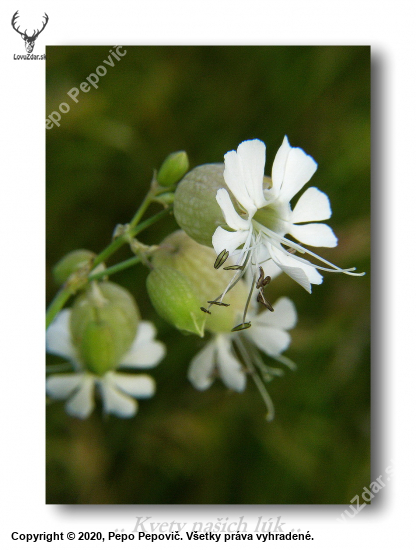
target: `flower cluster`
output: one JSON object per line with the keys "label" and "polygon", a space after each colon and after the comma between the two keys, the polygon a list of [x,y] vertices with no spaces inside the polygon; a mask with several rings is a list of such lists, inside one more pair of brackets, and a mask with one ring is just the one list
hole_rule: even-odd
{"label": "flower cluster", "polygon": [[[292,210],[291,201],[311,179],[317,168],[315,160],[301,149],[290,145],[286,136],[274,159],[271,178],[264,175],[266,152],[265,144],[257,139],[242,142],[236,149],[225,154],[223,165],[214,164],[197,167],[184,176],[188,168],[187,153],[179,152],[169,156],[154,177],[148,194],[131,222],[115,233],[113,243],[98,256],[87,250],[74,251],[61,260],[54,270],[55,280],[64,286],[68,298],[73,294],[78,294],[72,307],[59,312],[47,331],[47,351],[68,359],[72,372],[53,374],[47,378],[47,394],[54,399],[66,399],[66,413],[84,419],[94,410],[95,390],[100,394],[104,412],[125,418],[135,415],[138,407],[137,399],[152,397],[155,391],[154,379],[146,374],[131,374],[131,369],[152,368],[165,356],[165,346],[155,339],[156,331],[150,322],[140,320],[138,308],[132,296],[123,288],[104,279],[108,274],[141,262],[151,269],[146,282],[148,294],[158,314],[182,332],[202,337],[209,332],[209,339],[189,365],[188,378],[197,390],[207,390],[218,376],[228,388],[240,393],[246,388],[247,376],[251,377],[265,400],[268,420],[274,417],[274,407],[263,383],[283,374],[283,369],[265,364],[264,355],[293,369],[295,363],[281,354],[289,347],[291,339],[288,331],[296,326],[297,314],[293,302],[284,296],[272,304],[266,296],[269,282],[284,272],[310,293],[313,285],[323,283],[322,271],[358,275],[353,268],[341,269],[305,247],[336,247],[337,239],[332,230],[324,221],[332,217],[328,196],[314,186],[305,190]],[[141,228],[137,225],[151,201],[163,204],[167,210],[173,202],[175,217],[182,230],[171,234],[159,246],[146,246],[135,238]],[[102,261],[124,243],[129,243],[135,257],[107,270]],[[151,224],[145,220],[142,229]]]}

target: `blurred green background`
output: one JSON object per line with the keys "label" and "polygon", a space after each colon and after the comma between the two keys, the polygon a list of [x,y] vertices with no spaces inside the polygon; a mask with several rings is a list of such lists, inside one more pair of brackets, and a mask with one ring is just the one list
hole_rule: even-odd
{"label": "blurred green background", "polygon": [[[189,362],[204,343],[196,336],[183,337],[156,315],[145,292],[146,267],[136,266],[111,278],[129,289],[138,301],[143,318],[154,321],[158,329],[158,337],[168,345],[168,355],[152,373],[158,383],[155,398],[140,402],[140,411],[134,419],[103,418],[100,403],[89,420],[81,421],[66,415],[62,401],[47,404],[47,503],[180,504],[301,504],[346,503],[370,483],[370,195],[370,47],[152,47],[125,47],[126,54],[100,79],[99,88],[79,95],[77,105],[66,95],[108,58],[110,47],[82,47],[47,47],[47,83],[46,116],[66,101],[71,107],[58,126],[47,131],[47,298],[49,303],[58,289],[51,277],[52,266],[72,249],[85,248],[98,252],[108,244],[116,223],[128,223],[145,194],[154,170],[171,151],[186,150],[192,167],[209,162],[222,162],[224,154],[246,139],[259,138],[267,145],[266,173],[270,173],[274,156],[286,133],[292,145],[302,147],[320,165],[310,184],[329,194],[333,212],[330,224],[339,238],[338,248],[316,250],[335,264],[368,272],[363,279],[325,273],[322,286],[314,286],[311,296],[284,274],[275,280],[268,294],[269,301],[285,294],[294,300],[300,317],[287,354],[299,367],[267,385],[277,410],[274,422],[266,423],[264,405],[253,383],[241,395],[230,392],[218,380],[209,391],[197,392],[186,379]],[[156,244],[177,227],[173,215],[141,234],[142,242]],[[130,256],[126,246],[113,257],[114,264]],[[149,211],[149,215],[161,209],[155,205]],[[57,357],[48,357],[48,362],[57,364]]]}

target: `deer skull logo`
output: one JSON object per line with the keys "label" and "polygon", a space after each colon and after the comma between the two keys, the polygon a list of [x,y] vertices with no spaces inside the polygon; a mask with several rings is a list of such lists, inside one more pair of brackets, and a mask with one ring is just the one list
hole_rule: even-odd
{"label": "deer skull logo", "polygon": [[11,24],[14,30],[20,34],[22,38],[25,42],[25,46],[27,53],[32,53],[35,45],[35,42],[39,35],[44,29],[48,22],[49,18],[46,12],[43,17],[46,19],[43,22],[42,28],[39,30],[34,30],[33,36],[28,36],[26,28],[24,33],[19,30],[21,28],[15,26],[16,22],[18,18],[18,11],[16,11],[12,18]]}

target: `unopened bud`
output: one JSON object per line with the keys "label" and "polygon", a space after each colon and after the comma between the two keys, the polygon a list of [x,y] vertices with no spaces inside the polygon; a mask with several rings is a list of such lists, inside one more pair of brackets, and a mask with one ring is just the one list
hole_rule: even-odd
{"label": "unopened bud", "polygon": [[134,298],[123,287],[110,282],[93,283],[88,286],[86,291],[78,296],[73,306],[71,314],[71,331],[73,342],[85,367],[95,373],[100,374],[117,367],[121,358],[130,348],[136,335],[139,319],[139,313]]}
{"label": "unopened bud", "polygon": [[71,252],[64,256],[53,268],[53,276],[56,283],[60,285],[66,282],[71,275],[83,268],[87,269],[91,266],[96,255],[94,252],[84,249],[80,249]]}
{"label": "unopened bud", "polygon": [[185,175],[189,168],[189,162],[188,157],[185,151],[179,151],[170,154],[164,161],[157,175],[158,184],[164,187],[169,187],[175,184]]}

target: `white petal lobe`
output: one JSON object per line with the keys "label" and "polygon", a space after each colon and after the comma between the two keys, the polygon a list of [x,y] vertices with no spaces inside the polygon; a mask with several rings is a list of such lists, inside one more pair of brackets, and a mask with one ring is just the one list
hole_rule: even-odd
{"label": "white petal lobe", "polygon": [[274,312],[264,311],[260,314],[256,316],[252,324],[256,327],[262,327],[267,326],[272,328],[288,330],[294,328],[297,322],[297,313],[293,302],[289,298],[283,297],[273,304]]}
{"label": "white petal lobe", "polygon": [[68,400],[65,407],[67,413],[78,418],[83,419],[87,418],[90,415],[94,408],[94,376],[87,374],[85,374],[78,390],[73,397]]}
{"label": "white petal lobe", "polygon": [[75,348],[72,343],[70,331],[70,309],[64,309],[57,314],[57,315],[47,330],[46,335],[46,345],[48,353],[60,356],[70,360],[75,364],[77,364],[77,356]]}
{"label": "white petal lobe", "polygon": [[286,167],[287,159],[291,150],[291,147],[288,140],[286,135],[275,157],[272,169],[272,176],[273,186],[271,190],[274,197],[276,197],[279,195],[282,185],[284,177]]}
{"label": "white petal lobe", "polygon": [[84,375],[82,374],[61,374],[57,375],[52,375],[47,378],[46,383],[46,390],[49,396],[55,399],[65,399],[72,393],[81,385]]}
{"label": "white petal lobe", "polygon": [[219,371],[224,384],[231,389],[240,392],[244,391],[246,383],[246,377],[242,369],[242,365],[231,351],[231,340],[225,336],[218,335],[216,340],[217,344],[218,358],[217,357]]}
{"label": "white petal lobe", "polygon": [[310,179],[317,169],[317,164],[312,157],[308,155],[300,148],[292,148],[287,159],[283,182],[279,198],[284,202],[289,202],[292,198]]}
{"label": "white petal lobe", "polygon": [[250,221],[244,219],[239,216],[235,209],[227,190],[222,188],[217,191],[216,200],[222,211],[226,222],[229,227],[235,230],[247,230],[250,226]]}
{"label": "white petal lobe", "polygon": [[265,203],[263,191],[263,181],[266,153],[266,148],[264,143],[257,139],[242,142],[237,149],[237,153],[241,161],[242,168],[244,172],[244,180],[245,186],[251,199],[257,208],[262,207]]}
{"label": "white petal lobe", "polygon": [[141,321],[139,324],[135,339],[130,349],[122,358],[120,362],[120,366],[131,368],[150,368],[155,366],[162,360],[166,353],[166,349],[163,343],[155,340],[156,330],[152,322],[146,321]]}
{"label": "white petal lobe", "polygon": [[228,251],[231,256],[235,250],[246,241],[249,233],[248,231],[227,231],[220,227],[215,230],[212,240],[212,244],[217,254],[220,254],[224,249]]}
{"label": "white petal lobe", "polygon": [[188,373],[188,378],[195,388],[202,391],[205,390],[211,386],[213,381],[213,373],[215,365],[215,345],[213,341],[207,345],[192,359]]}
{"label": "white petal lobe", "polygon": [[331,211],[330,202],[328,196],[315,187],[309,187],[302,195],[299,199],[293,211],[291,219],[292,223],[299,223],[325,220],[331,218]]}
{"label": "white petal lobe", "polygon": [[299,241],[307,245],[319,247],[333,247],[337,246],[337,239],[331,228],[327,225],[318,223],[317,224],[311,223],[312,224],[298,225],[292,225],[290,228],[289,233]]}
{"label": "white petal lobe", "polygon": [[275,358],[279,356],[284,351],[289,347],[291,339],[290,335],[285,331],[269,326],[260,327],[256,326],[251,327],[252,332],[249,336],[258,348],[268,355]]}
{"label": "white petal lobe", "polygon": [[100,381],[100,388],[102,395],[103,405],[105,412],[124,418],[132,417],[136,414],[138,406],[137,402],[117,388],[111,374],[113,373],[107,373]]}
{"label": "white petal lobe", "polygon": [[155,383],[152,377],[147,375],[133,374],[112,373],[112,380],[117,387],[130,395],[137,398],[148,398],[153,396],[155,392]]}
{"label": "white petal lobe", "polygon": [[238,147],[236,151],[230,151],[224,157],[225,168],[224,173],[224,178],[228,187],[238,201],[247,211],[250,217],[265,203],[263,192],[263,182],[265,159],[265,144],[259,140],[250,140],[241,143]]}

